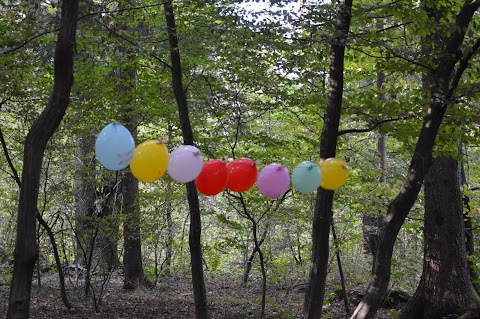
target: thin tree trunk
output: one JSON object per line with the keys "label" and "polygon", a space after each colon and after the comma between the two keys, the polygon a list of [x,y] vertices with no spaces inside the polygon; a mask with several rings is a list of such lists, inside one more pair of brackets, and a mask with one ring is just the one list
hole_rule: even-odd
{"label": "thin tree trunk", "polygon": [[[373,266],[375,258],[375,249],[378,236],[378,231],[381,226],[382,218],[383,220],[381,213],[374,212],[374,215],[370,213],[364,213],[362,216],[362,227],[365,251],[372,256],[372,273],[373,271]],[[386,185],[387,181],[387,176],[386,171],[387,165],[386,133],[380,132],[377,142],[377,152],[380,158],[378,167],[380,172],[380,177],[379,179],[382,184]],[[382,101],[386,99],[382,91],[385,74],[381,71],[377,71],[377,80],[378,100]]]}
{"label": "thin tree trunk", "polygon": [[[257,233],[258,229],[258,225],[256,221],[250,216],[249,220],[252,222],[252,232],[255,246],[254,251],[257,251],[259,256],[262,276],[262,284],[261,307],[261,318],[265,318],[266,302],[266,293],[267,277],[263,253],[260,246],[260,241]],[[245,210],[246,209],[242,196],[242,204]]]}
{"label": "thin tree trunk", "polygon": [[[195,304],[195,313],[197,319],[204,319],[208,318],[208,312],[202,260],[201,239],[201,223],[200,208],[197,190],[194,182],[190,182],[186,184],[190,215],[189,245],[190,249],[191,261],[192,280]],[[179,48],[178,43],[178,36],[176,32],[176,26],[173,9],[172,1],[167,1],[164,5],[166,19],[166,23],[169,37],[172,77],[172,84],[178,108],[181,129],[185,145],[194,145],[194,140],[193,133],[190,121],[186,94],[182,82],[182,72]]]}
{"label": "thin tree trunk", "polygon": [[[172,182],[167,180],[167,189],[169,196],[167,200],[166,206],[166,216],[167,232],[167,236],[165,246],[165,275],[168,276],[171,274],[172,260],[173,254],[174,232],[172,214],[173,210],[172,203],[172,196],[171,196],[173,192],[172,187]],[[168,144],[170,148],[171,146],[172,136],[173,132],[173,128],[171,123],[169,123],[167,128],[168,132]]]}
{"label": "thin tree trunk", "polygon": [[[327,270],[329,258],[329,240],[333,199],[334,192],[320,188],[318,189],[314,214],[312,237],[312,254],[309,280],[305,295],[305,300],[303,313],[304,319],[320,319],[322,312],[325,290]],[[339,1],[339,6],[337,12],[337,17],[336,30],[338,34],[334,44],[332,44],[330,56],[330,71],[328,97],[328,103],[325,118],[324,126],[322,132],[320,150],[320,157],[324,159],[336,156],[336,152],[337,138],[341,112],[344,80],[343,75],[344,66],[345,46],[350,26],[351,14],[352,0]]]}
{"label": "thin tree trunk", "polygon": [[57,244],[55,238],[52,228],[48,224],[42,217],[38,211],[36,216],[38,221],[44,228],[50,240],[52,247],[57,270],[59,279],[60,290],[61,298],[64,304],[67,309],[71,309],[72,307],[71,303],[69,302],[66,290],[65,283],[65,278]]}
{"label": "thin tree trunk", "polygon": [[346,287],[344,274],[340,255],[340,248],[338,243],[338,239],[336,234],[336,230],[333,218],[332,216],[331,226],[332,234],[336,251],[336,256],[341,283],[342,290],[343,292],[345,309],[347,317],[350,313],[350,308],[349,304],[347,291]]}
{"label": "thin tree trunk", "polygon": [[92,223],[88,221],[89,217],[91,220],[91,214],[94,210],[95,202],[95,187],[92,182],[91,177],[91,171],[95,162],[91,155],[94,150],[94,137],[83,133],[79,133],[76,138],[75,161],[75,192],[74,196],[75,200],[75,230],[78,240],[75,255],[75,264],[84,265],[86,261],[83,252],[86,243],[90,242],[89,236],[92,230],[91,227]]}
{"label": "thin tree trunk", "polygon": [[[244,286],[246,286],[248,282],[249,275],[252,268],[253,261],[257,252],[258,252],[257,245],[255,245],[247,261],[244,272],[242,281]],[[268,226],[267,226],[261,236],[259,241],[258,242],[258,247],[260,248],[264,241],[268,232]]]}
{"label": "thin tree trunk", "polygon": [[169,199],[167,203],[166,213],[167,231],[167,237],[165,251],[165,275],[170,277],[171,273],[172,262],[173,250],[173,246],[174,234],[172,216],[172,209],[171,200]]}
{"label": "thin tree trunk", "polygon": [[54,59],[54,82],[52,94],[47,106],[33,124],[25,139],[21,188],[20,192],[17,225],[17,232],[14,255],[14,267],[10,292],[7,319],[28,318],[29,314],[31,289],[33,273],[37,253],[36,246],[36,219],[40,178],[44,153],[47,143],[61,122],[68,106],[70,93],[73,82],[73,53],[76,31],[78,12],[78,0],[63,0],[61,7],[61,18]]}
{"label": "thin tree trunk", "polygon": [[463,73],[468,65],[468,61],[471,55],[464,57],[456,71],[455,75],[452,74],[457,63],[462,57],[457,54],[473,15],[480,5],[479,2],[466,1],[456,18],[456,25],[455,30],[444,44],[442,54],[438,60],[438,64],[432,71],[433,82],[431,86],[430,97],[430,105],[423,123],[409,168],[406,180],[399,193],[389,205],[384,221],[384,225],[379,234],[373,275],[368,286],[366,293],[351,317],[353,319],[373,319],[379,307],[382,303],[387,290],[391,274],[391,266],[393,250],[397,235],[417,197],[426,174],[431,165],[433,147],[438,130],[443,119],[447,104],[454,92]]}

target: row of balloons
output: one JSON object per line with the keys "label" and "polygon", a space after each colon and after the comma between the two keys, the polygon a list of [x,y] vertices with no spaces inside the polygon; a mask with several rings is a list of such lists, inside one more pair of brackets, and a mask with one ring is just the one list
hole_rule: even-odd
{"label": "row of balloons", "polygon": [[309,193],[315,191],[319,186],[328,190],[334,190],[342,186],[348,178],[348,171],[346,163],[342,159],[331,158],[321,161],[318,165],[309,161],[302,162],[295,167],[290,177],[288,170],[280,164],[274,163],[267,165],[259,172],[256,164],[253,160],[246,158],[237,158],[227,164],[224,159],[218,159],[210,160],[204,163],[202,154],[196,147],[188,145],[179,146],[169,153],[161,140],[148,140],[135,147],[134,139],[129,131],[121,124],[114,122],[103,128],[96,139],[95,148],[96,157],[105,168],[112,170],[120,170],[129,166],[133,175],[139,180],[145,182],[153,182],[159,179],[167,172],[173,180],[182,183],[194,181],[199,192],[208,196],[219,194],[227,188],[235,192],[245,192],[256,184],[261,194],[271,198],[279,197],[287,191],[291,183],[296,190],[302,193]]}

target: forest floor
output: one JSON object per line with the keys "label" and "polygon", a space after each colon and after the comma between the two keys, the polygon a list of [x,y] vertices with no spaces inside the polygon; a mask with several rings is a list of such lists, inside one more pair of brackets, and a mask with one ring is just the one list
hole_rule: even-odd
{"label": "forest floor", "polygon": [[[134,291],[123,290],[121,277],[111,279],[108,287],[103,294],[102,302],[98,312],[94,311],[93,297],[85,298],[81,286],[77,288],[72,287],[72,283],[69,284],[68,293],[70,300],[74,306],[71,310],[67,310],[60,298],[60,289],[54,284],[55,280],[49,282],[45,279],[40,289],[35,281],[32,289],[30,313],[30,318],[41,319],[88,319],[92,318],[125,319],[172,319],[195,318],[193,295],[191,283],[188,279],[173,278],[163,278],[153,289],[141,288]],[[229,283],[218,281],[213,282],[208,279],[207,284],[208,311],[211,319],[235,319],[260,318],[260,312],[261,282],[251,282],[246,288],[238,283]],[[269,286],[267,292],[266,319],[287,318],[301,318],[305,290],[306,284],[296,283],[288,285],[273,284]],[[333,300],[324,309],[328,315],[324,318],[347,318],[343,301]],[[6,318],[9,290],[9,286],[0,286],[0,318]],[[387,318],[391,317],[384,312],[379,314],[377,318]],[[351,310],[356,305],[351,305]]]}

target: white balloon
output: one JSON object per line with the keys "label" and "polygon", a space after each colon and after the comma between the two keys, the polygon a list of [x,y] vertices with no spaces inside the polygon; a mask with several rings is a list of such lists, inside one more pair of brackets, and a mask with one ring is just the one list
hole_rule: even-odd
{"label": "white balloon", "polygon": [[182,183],[187,183],[193,181],[200,173],[202,169],[203,165],[203,156],[198,148],[188,145],[184,145],[178,147],[171,152],[169,156],[169,161],[167,171],[170,176],[176,181]]}

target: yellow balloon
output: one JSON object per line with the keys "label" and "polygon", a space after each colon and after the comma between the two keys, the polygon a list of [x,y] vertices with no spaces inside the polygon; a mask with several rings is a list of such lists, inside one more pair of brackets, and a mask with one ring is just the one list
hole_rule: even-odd
{"label": "yellow balloon", "polygon": [[132,160],[130,163],[130,168],[133,175],[139,180],[145,182],[152,182],[161,178],[167,170],[168,162],[168,152],[163,142],[156,140],[150,140],[144,142],[136,147],[134,151],[134,155]]}
{"label": "yellow balloon", "polygon": [[347,179],[349,174],[348,170],[347,165],[343,160],[335,158],[329,158],[325,160],[320,162],[320,167],[322,175],[321,187],[328,190],[335,190],[339,188],[344,185]]}

